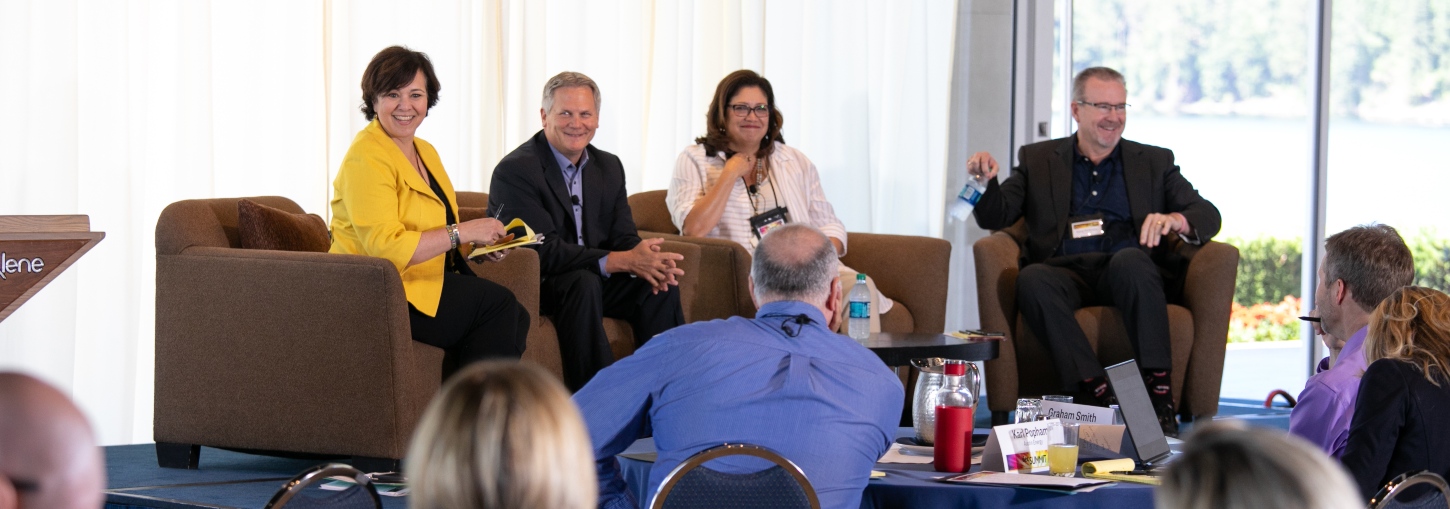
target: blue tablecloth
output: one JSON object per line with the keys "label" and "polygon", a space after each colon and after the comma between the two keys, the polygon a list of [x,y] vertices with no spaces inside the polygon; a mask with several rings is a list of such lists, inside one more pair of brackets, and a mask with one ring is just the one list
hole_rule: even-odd
{"label": "blue tablecloth", "polygon": [[[872,480],[865,489],[860,507],[866,509],[922,508],[996,508],[1000,507],[1070,509],[1148,509],[1153,507],[1153,488],[1147,485],[1123,483],[1103,487],[1091,492],[1076,494],[1034,489],[946,484],[931,479],[944,475],[933,471],[931,465],[877,464],[875,470],[887,472],[886,478]],[[650,498],[646,492],[652,462],[621,457],[619,459],[624,477],[642,505],[648,505]],[[653,439],[647,438],[635,442],[624,454],[654,452]],[[901,428],[900,436],[910,436],[911,428]]]}

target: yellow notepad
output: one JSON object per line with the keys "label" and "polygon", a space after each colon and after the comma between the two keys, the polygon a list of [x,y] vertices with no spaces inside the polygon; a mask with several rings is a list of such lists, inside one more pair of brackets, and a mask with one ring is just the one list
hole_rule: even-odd
{"label": "yellow notepad", "polygon": [[492,252],[524,246],[542,243],[542,235],[536,235],[534,231],[519,218],[516,218],[504,227],[505,231],[520,227],[524,228],[525,235],[506,243],[476,247],[468,256],[471,258],[476,258],[485,254]]}
{"label": "yellow notepad", "polygon": [[1122,473],[1134,471],[1137,465],[1131,458],[1120,458],[1117,459],[1087,462],[1082,464],[1081,469],[1084,476],[1088,478],[1156,485],[1162,484],[1160,478],[1150,475]]}

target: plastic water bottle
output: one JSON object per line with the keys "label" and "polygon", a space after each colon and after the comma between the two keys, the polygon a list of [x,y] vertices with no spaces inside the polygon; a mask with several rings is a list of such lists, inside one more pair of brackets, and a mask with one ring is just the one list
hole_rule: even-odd
{"label": "plastic water bottle", "polygon": [[966,184],[957,197],[950,206],[950,213],[952,218],[958,221],[965,221],[981,198],[986,189],[986,185],[976,178],[969,178]]}
{"label": "plastic water bottle", "polygon": [[866,283],[866,274],[857,274],[856,282],[848,295],[848,317],[847,332],[850,337],[857,340],[863,340],[868,339],[870,332],[870,292]]}

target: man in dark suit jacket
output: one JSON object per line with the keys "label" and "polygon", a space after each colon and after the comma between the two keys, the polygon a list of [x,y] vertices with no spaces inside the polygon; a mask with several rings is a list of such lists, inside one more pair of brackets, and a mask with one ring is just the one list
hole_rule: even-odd
{"label": "man in dark suit jacket", "polygon": [[1074,80],[1072,112],[1080,128],[1074,136],[1025,146],[1019,156],[1021,164],[1003,184],[996,181],[997,163],[984,151],[973,155],[967,164],[970,176],[989,183],[974,211],[979,226],[986,229],[1003,229],[1025,216],[1028,236],[1017,285],[1017,303],[1030,330],[1047,344],[1065,390],[1089,392],[1104,406],[1117,402],[1109,392],[1104,371],[1073,315],[1083,305],[1112,305],[1120,309],[1165,433],[1177,435],[1169,378],[1171,359],[1163,272],[1171,254],[1163,239],[1171,233],[1192,244],[1204,243],[1219,231],[1221,219],[1217,208],[1202,197],[1181,174],[1170,150],[1120,139],[1126,120],[1126,92],[1123,76],[1112,69],[1097,67],[1082,71]]}
{"label": "man in dark suit jacket", "polygon": [[552,315],[558,334],[566,386],[576,391],[614,360],[602,323],[604,316],[626,319],[631,323],[637,346],[657,334],[684,322],[677,286],[679,254],[660,252],[661,239],[640,240],[627,199],[623,169],[619,158],[589,144],[598,126],[600,99],[597,85],[585,75],[566,71],[546,82],[541,116],[544,129],[502,159],[494,170],[490,191],[491,207],[500,209],[499,219],[506,223],[519,217],[545,239],[536,249],[540,253],[542,280],[541,306],[545,315]]}

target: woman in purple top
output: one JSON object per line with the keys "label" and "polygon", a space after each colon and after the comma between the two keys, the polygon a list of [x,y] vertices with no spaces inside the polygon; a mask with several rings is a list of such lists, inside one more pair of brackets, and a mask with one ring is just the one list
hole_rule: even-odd
{"label": "woman in purple top", "polygon": [[1450,413],[1450,296],[1433,289],[1409,286],[1397,290],[1381,303],[1372,314],[1364,348],[1369,365],[1363,376],[1342,461],[1365,497],[1372,496],[1391,479],[1403,473],[1424,470],[1450,477],[1450,433],[1446,433],[1444,416]]}

